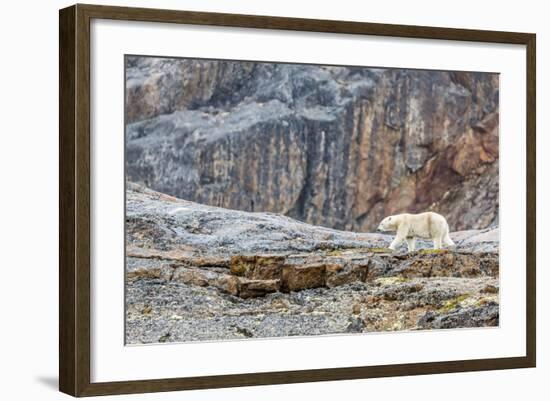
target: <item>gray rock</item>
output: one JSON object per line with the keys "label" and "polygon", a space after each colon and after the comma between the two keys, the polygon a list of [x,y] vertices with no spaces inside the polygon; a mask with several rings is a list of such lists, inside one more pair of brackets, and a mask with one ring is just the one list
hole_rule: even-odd
{"label": "gray rock", "polygon": [[346,329],[346,333],[359,333],[363,332],[364,327],[364,323],[362,319],[358,318],[354,318],[351,322]]}
{"label": "gray rock", "polygon": [[368,68],[140,57],[128,57],[126,72],[126,178],[159,191],[192,201],[232,209],[276,212],[316,225],[345,230],[372,231],[384,216],[401,212],[438,211],[446,216],[453,230],[486,228],[498,221],[498,103],[499,85],[498,74]]}
{"label": "gray rock", "polygon": [[476,307],[460,308],[457,310],[447,313],[439,313],[431,311],[427,312],[419,319],[418,326],[422,329],[444,329],[460,327],[461,328],[476,327],[499,326],[499,305],[494,302],[482,306]]}

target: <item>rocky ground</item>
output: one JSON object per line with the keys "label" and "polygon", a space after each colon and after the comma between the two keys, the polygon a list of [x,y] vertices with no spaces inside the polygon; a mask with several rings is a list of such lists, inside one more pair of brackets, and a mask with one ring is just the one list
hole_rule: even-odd
{"label": "rocky ground", "polygon": [[302,223],[280,214],[244,212],[214,207],[181,200],[128,182],[127,192],[126,341],[131,344],[184,341],[238,339],[254,337],[268,337],[492,326],[499,323],[499,247],[498,228],[457,232],[450,235],[457,245],[453,250],[433,251],[427,241],[418,241],[419,251],[409,253],[403,248],[392,254],[386,247],[391,242],[391,236],[379,234],[344,232]]}

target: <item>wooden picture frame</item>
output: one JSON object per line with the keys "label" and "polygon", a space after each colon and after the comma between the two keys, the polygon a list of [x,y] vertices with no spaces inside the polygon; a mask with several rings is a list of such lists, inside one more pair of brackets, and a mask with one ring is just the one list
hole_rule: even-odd
{"label": "wooden picture frame", "polygon": [[[338,21],[178,11],[87,5],[79,4],[60,10],[59,19],[60,36],[59,103],[60,142],[59,189],[59,258],[59,391],[75,396],[86,396],[213,388],[399,376],[534,367],[536,363],[536,267],[535,263],[536,245],[536,181],[535,177],[536,141],[536,77],[536,39],[535,34]],[[97,19],[156,22],[233,27],[383,36],[410,38],[484,42],[526,45],[527,99],[526,139],[527,143],[527,181],[526,306],[526,357],[514,357],[359,367],[355,367],[226,375],[92,383],[90,379],[91,345],[90,322],[90,120],[90,20]]]}

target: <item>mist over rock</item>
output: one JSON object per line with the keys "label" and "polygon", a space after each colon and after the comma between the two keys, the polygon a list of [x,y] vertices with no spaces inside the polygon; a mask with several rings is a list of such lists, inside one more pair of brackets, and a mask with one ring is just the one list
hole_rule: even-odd
{"label": "mist over rock", "polygon": [[128,179],[164,193],[195,202],[231,209],[280,213],[307,223],[343,230],[372,231],[384,216],[404,212],[437,211],[447,218],[452,231],[485,228],[498,224],[498,120],[499,82],[497,74],[243,62],[205,60],[126,57],[126,175]]}

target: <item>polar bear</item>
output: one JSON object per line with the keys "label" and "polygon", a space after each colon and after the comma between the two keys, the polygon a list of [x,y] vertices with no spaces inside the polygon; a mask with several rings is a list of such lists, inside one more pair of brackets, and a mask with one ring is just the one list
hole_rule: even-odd
{"label": "polar bear", "polygon": [[394,250],[406,239],[409,252],[414,251],[417,236],[420,238],[433,239],[433,249],[440,249],[442,245],[451,246],[455,245],[449,236],[449,228],[446,220],[442,215],[432,212],[427,212],[418,214],[408,214],[408,213],[389,216],[383,219],[379,225],[376,231],[396,231],[396,236],[389,247],[390,249]]}

